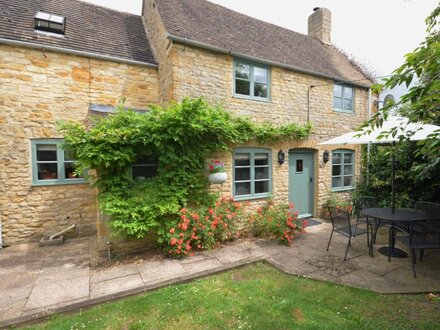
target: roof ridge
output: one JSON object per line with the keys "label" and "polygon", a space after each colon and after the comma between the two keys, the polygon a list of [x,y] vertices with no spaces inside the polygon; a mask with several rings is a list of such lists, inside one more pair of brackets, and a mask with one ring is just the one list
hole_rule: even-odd
{"label": "roof ridge", "polygon": [[142,17],[142,15],[132,14],[134,13],[125,12],[114,9],[100,5],[82,0],[69,0],[67,1],[79,2],[83,4],[102,9],[109,11],[119,13],[117,14],[122,14],[131,16]]}

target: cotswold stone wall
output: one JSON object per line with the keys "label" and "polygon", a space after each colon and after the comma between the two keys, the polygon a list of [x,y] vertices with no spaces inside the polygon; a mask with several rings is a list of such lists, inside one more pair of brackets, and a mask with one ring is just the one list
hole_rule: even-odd
{"label": "cotswold stone wall", "polygon": [[158,103],[158,77],[156,69],[62,54],[0,45],[0,87],[1,91],[0,106],[0,187],[0,206],[4,243],[11,244],[36,240],[44,233],[57,231],[73,223],[78,225],[80,234],[85,235],[96,232],[97,211],[96,194],[88,184],[78,184],[47,186],[32,186],[30,139],[39,138],[62,138],[56,129],[55,121],[62,120],[86,121],[89,104],[115,105],[120,97],[127,97],[126,106],[144,109],[151,103]]}
{"label": "cotswold stone wall", "polygon": [[[288,198],[288,157],[283,165],[279,165],[276,158],[279,150],[306,149],[313,151],[315,158],[315,215],[318,215],[322,204],[327,200],[331,186],[331,160],[326,164],[322,161],[324,149],[330,151],[346,147],[342,146],[317,146],[320,142],[354,129],[367,119],[368,113],[368,88],[355,88],[355,113],[344,113],[333,111],[333,80],[318,77],[272,66],[270,77],[270,85],[271,97],[269,102],[257,101],[233,97],[233,57],[177,43],[173,43],[174,54],[173,59],[173,74],[169,77],[173,79],[174,95],[178,101],[186,97],[196,97],[203,96],[212,104],[221,104],[226,110],[239,115],[248,116],[257,121],[261,122],[268,121],[277,124],[283,124],[293,122],[306,123],[308,116],[313,126],[313,132],[309,139],[304,141],[286,142],[270,145],[249,144],[246,146],[267,147],[272,149],[273,161],[272,171],[273,177],[273,200],[287,202]],[[213,190],[220,190],[224,194],[229,196],[232,192],[232,154],[218,155],[227,165],[229,176],[228,182],[224,183],[221,187],[213,186]],[[356,155],[356,180],[359,180],[360,147],[355,147]],[[351,194],[344,192],[338,192],[341,199],[348,198]],[[254,200],[251,204],[261,204],[265,200]]]}
{"label": "cotswold stone wall", "polygon": [[173,64],[175,55],[175,51],[170,40],[168,40],[166,36],[167,34],[155,4],[153,0],[145,0],[143,3],[143,18],[151,48],[159,65],[158,69],[159,75],[159,86],[160,84],[159,92],[160,102],[163,104],[174,100],[174,91]]}

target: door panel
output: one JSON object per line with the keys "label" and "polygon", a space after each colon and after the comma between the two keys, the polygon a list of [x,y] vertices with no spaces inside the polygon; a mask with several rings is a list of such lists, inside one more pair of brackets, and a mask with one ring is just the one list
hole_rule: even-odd
{"label": "door panel", "polygon": [[299,217],[307,217],[313,215],[314,195],[314,178],[313,157],[313,153],[311,152],[298,151],[289,153],[289,202],[293,202],[298,213]]}

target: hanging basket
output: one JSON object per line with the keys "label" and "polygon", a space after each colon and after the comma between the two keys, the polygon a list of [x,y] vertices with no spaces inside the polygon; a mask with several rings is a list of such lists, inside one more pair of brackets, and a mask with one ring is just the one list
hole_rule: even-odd
{"label": "hanging basket", "polygon": [[209,174],[209,175],[208,179],[211,184],[221,184],[225,182],[226,182],[227,178],[227,173],[225,172],[217,172],[219,173],[215,173]]}

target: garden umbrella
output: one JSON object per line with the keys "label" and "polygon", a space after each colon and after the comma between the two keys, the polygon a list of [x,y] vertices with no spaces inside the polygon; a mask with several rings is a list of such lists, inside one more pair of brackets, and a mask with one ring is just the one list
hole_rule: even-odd
{"label": "garden umbrella", "polygon": [[[367,127],[357,131],[352,131],[326,141],[319,143],[319,145],[336,145],[359,144],[364,144],[375,143],[379,144],[392,143],[393,145],[403,137],[409,137],[409,141],[417,141],[424,140],[436,134],[440,134],[440,126],[420,123],[409,123],[408,118],[395,116],[392,116],[383,122],[382,126],[373,128]],[[392,209],[394,214],[395,204],[395,164],[396,162],[394,153],[393,152],[392,167]],[[392,130],[397,134],[390,134]]]}

